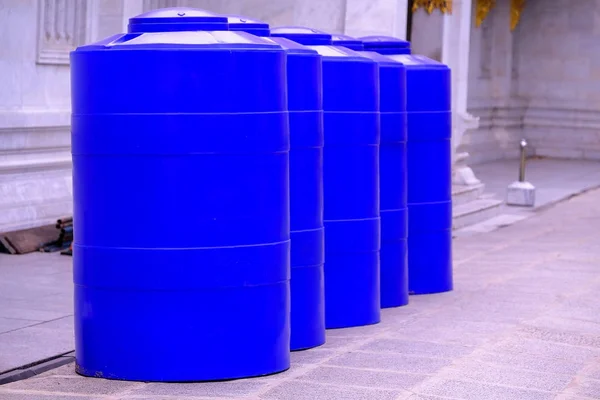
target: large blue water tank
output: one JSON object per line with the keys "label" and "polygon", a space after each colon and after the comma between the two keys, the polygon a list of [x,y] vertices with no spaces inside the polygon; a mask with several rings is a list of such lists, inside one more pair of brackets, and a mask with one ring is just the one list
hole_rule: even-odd
{"label": "large blue water tank", "polygon": [[379,183],[379,144],[380,140],[379,109],[379,71],[375,62],[351,50],[340,47],[331,46],[331,35],[313,29],[301,27],[283,27],[271,29],[272,36],[285,37],[315,49],[321,54],[323,63],[323,98],[325,141],[323,162],[324,168],[325,264],[325,303],[327,328],[340,328],[378,323],[380,319],[379,254],[380,246]]}
{"label": "large blue water tank", "polygon": [[380,69],[381,123],[380,170],[381,254],[381,307],[385,308],[402,306],[408,304],[408,268],[407,251],[408,221],[407,194],[407,156],[406,71],[404,64],[374,52],[365,51],[360,54],[377,62]]}
{"label": "large blue water tank", "polygon": [[352,50],[359,51],[363,51],[364,49],[363,43],[362,41],[347,35],[339,34],[332,34],[332,44],[335,46],[340,46],[348,48]]}
{"label": "large blue water tank", "polygon": [[411,49],[410,42],[406,41],[390,36],[385,36],[378,35],[374,36],[367,36],[359,38],[363,43],[365,50],[377,52],[377,53],[386,55],[411,54]]}
{"label": "large blue water tank", "polygon": [[[325,341],[324,261],[323,192],[323,139],[322,60],[317,51],[282,37],[270,37],[287,52],[287,80],[291,146],[290,153],[291,252],[291,350],[300,350],[322,345]],[[269,34],[271,28],[265,23],[257,28],[261,22],[238,16],[228,16],[230,30],[242,30],[258,35]]]}
{"label": "large blue water tank", "polygon": [[452,131],[451,116],[451,71],[446,65],[423,56],[409,55],[387,55],[391,58],[404,64],[407,71],[407,119],[408,133],[407,148],[409,229],[408,236],[409,291],[413,294],[425,294],[449,291],[453,289],[452,268],[452,209],[451,186],[451,158],[452,154],[451,137]]}
{"label": "large blue water tank", "polygon": [[71,54],[72,100],[72,136],[75,240],[74,249],[76,371],[86,376],[145,381],[189,381],[230,379],[274,373],[289,368],[290,322],[289,159],[289,134],[285,80],[286,55],[279,45],[243,32],[211,31],[143,33],[145,17],[154,32],[158,23],[167,30],[177,30],[177,20],[198,17],[227,29],[226,19],[180,9],[155,11],[132,19],[136,33],[125,34],[94,45],[81,47]]}
{"label": "large blue water tank", "polygon": [[[403,64],[390,58],[371,51],[362,51],[361,55],[372,59],[379,64],[380,78],[381,138],[380,155],[381,253],[380,257],[381,291],[381,307],[385,308],[402,306],[408,304],[408,281],[407,236],[408,231],[406,142],[407,125],[406,120],[406,70]],[[347,48],[358,49],[364,47],[361,40],[344,35],[333,35],[333,43]]]}

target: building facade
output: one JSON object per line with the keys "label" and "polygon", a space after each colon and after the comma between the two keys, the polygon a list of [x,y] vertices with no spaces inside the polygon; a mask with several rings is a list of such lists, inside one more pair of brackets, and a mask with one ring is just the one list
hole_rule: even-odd
{"label": "building facade", "polygon": [[382,34],[411,39],[414,52],[443,61],[453,69],[454,181],[460,187],[475,187],[481,184],[468,166],[493,160],[517,157],[519,138],[526,136],[538,156],[600,159],[600,50],[600,0],[308,0],[0,0],[0,83],[0,232],[49,223],[72,212],[72,197],[70,142],[70,98],[69,53],[75,47],[125,30],[129,17],[156,8],[183,6],[195,7],[222,13],[240,14],[267,21],[272,25],[304,25],[332,32],[358,36]]}

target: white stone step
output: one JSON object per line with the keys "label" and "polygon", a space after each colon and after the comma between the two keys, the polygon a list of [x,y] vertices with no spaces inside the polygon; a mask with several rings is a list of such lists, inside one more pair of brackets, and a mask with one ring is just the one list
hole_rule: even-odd
{"label": "white stone step", "polygon": [[485,221],[498,215],[503,201],[493,198],[487,198],[487,196],[482,196],[481,198],[459,205],[453,206],[453,229],[459,229]]}
{"label": "white stone step", "polygon": [[459,206],[468,203],[477,199],[483,194],[484,188],[484,184],[477,185],[472,185],[468,186],[462,185],[452,185],[452,198],[454,206]]}

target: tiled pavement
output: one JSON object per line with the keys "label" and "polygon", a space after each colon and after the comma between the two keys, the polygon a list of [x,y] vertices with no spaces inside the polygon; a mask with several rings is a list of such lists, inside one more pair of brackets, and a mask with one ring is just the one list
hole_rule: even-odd
{"label": "tiled pavement", "polygon": [[0,373],[72,350],[73,346],[73,330],[72,279],[71,258],[57,254],[34,253],[25,255],[12,255],[0,254]]}
{"label": "tiled pavement", "polygon": [[[483,400],[580,400],[600,398],[600,203],[600,191],[593,191],[565,202],[514,225],[489,233],[460,238],[455,241],[455,292],[437,295],[412,297],[409,307],[383,311],[383,323],[375,326],[329,331],[327,344],[321,348],[292,354],[293,366],[288,372],[268,377],[218,383],[170,384],[122,382],[80,377],[73,373],[73,363],[45,373],[37,377],[0,386],[0,400],[146,399],[153,400],[195,399],[362,400],[419,400],[452,399]],[[63,340],[55,335],[47,338],[48,343]]]}

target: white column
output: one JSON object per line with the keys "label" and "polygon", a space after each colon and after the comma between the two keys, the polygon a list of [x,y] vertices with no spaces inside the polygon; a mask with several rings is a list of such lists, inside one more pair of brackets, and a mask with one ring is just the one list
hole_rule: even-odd
{"label": "white column", "polygon": [[464,185],[474,185],[480,183],[471,169],[465,164],[469,154],[465,152],[458,152],[464,133],[468,130],[477,128],[479,123],[478,119],[467,112],[470,42],[470,35],[472,24],[472,0],[454,0],[452,13],[444,16],[442,47],[442,62],[448,65],[452,71],[452,100],[453,122],[452,144],[453,148],[453,183]]}
{"label": "white column", "polygon": [[395,0],[396,4],[396,15],[393,36],[406,41],[407,26],[408,8],[408,0]]}
{"label": "white column", "polygon": [[413,52],[442,62],[448,65],[452,71],[452,97],[453,127],[452,138],[453,158],[453,184],[472,185],[481,183],[466,164],[468,153],[458,152],[464,133],[471,129],[477,129],[479,120],[467,112],[468,78],[469,72],[470,36],[472,21],[472,0],[453,0],[452,13],[443,15],[439,10],[435,10],[430,14],[420,7],[413,15],[411,45]]}

